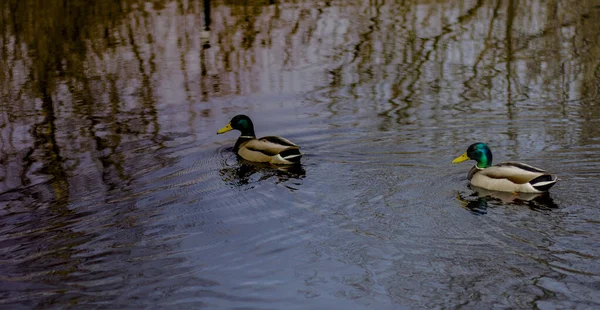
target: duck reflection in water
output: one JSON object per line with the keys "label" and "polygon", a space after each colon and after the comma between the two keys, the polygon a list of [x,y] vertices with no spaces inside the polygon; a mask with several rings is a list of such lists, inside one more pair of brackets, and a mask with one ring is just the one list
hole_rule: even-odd
{"label": "duck reflection in water", "polygon": [[291,180],[300,180],[304,178],[306,173],[301,164],[280,166],[276,166],[266,163],[257,163],[248,161],[238,157],[236,161],[232,163],[228,160],[224,160],[219,173],[224,182],[237,187],[242,187],[258,183],[271,178],[276,178],[276,184],[283,183],[289,190],[297,190],[292,185],[301,185],[296,182],[287,182]]}
{"label": "duck reflection in water", "polygon": [[553,200],[548,192],[540,193],[517,193],[493,191],[469,185],[469,186],[474,192],[469,195],[463,195],[465,194],[457,191],[457,198],[461,203],[462,206],[471,212],[478,215],[482,215],[487,213],[488,203],[492,203],[508,205],[527,206],[532,210],[543,211],[553,210],[558,208],[558,206]]}

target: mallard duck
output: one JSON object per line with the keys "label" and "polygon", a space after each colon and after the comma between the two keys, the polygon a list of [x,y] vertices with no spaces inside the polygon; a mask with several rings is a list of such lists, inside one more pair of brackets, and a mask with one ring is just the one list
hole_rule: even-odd
{"label": "mallard duck", "polygon": [[466,152],[452,161],[452,163],[459,163],[471,159],[477,162],[475,166],[470,170],[467,177],[472,185],[480,188],[497,191],[524,193],[540,193],[548,191],[558,180],[557,176],[549,173],[541,169],[517,162],[505,162],[492,166],[492,153],[488,146],[484,143],[479,142],[469,146]]}
{"label": "mallard duck", "polygon": [[226,126],[217,131],[218,135],[233,130],[239,130],[241,134],[236,143],[233,150],[241,157],[246,160],[253,162],[264,162],[279,165],[287,165],[299,163],[302,156],[298,146],[290,141],[284,138],[276,136],[268,136],[257,139],[254,130],[253,124],[249,117],[245,115],[235,115]]}

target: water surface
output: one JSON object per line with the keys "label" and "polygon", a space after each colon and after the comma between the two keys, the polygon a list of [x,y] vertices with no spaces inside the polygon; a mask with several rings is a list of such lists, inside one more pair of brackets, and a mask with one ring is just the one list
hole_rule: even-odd
{"label": "water surface", "polygon": [[[0,2],[0,307],[4,308],[235,308],[254,309],[543,308],[600,308],[600,212],[598,208],[600,161],[600,5],[595,1],[556,0],[544,1],[144,1],[5,1]],[[538,197],[506,195],[470,189],[465,177],[472,164],[449,164],[476,140],[490,144],[496,161],[518,160],[553,171],[561,178],[550,194]],[[238,134],[215,135],[216,131],[240,112],[252,117],[258,135],[281,135],[303,146],[303,166],[288,172],[239,161],[231,150]]]}

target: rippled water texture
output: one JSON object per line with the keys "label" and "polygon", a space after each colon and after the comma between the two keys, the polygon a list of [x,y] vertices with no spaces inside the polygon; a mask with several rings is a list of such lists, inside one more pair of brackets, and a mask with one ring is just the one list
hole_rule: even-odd
{"label": "rippled water texture", "polygon": [[[385,1],[178,1],[156,0],[54,1],[2,0],[0,12],[0,308],[211,308],[262,309],[535,308],[600,308],[600,120],[600,5],[597,0]],[[476,140],[489,143],[496,161],[517,160],[554,171],[561,179],[548,195],[529,196],[471,190],[465,176],[473,163],[449,164]],[[216,136],[216,131],[240,112],[252,117],[258,135],[281,135],[299,144],[305,154],[302,166],[288,171],[242,162],[231,152],[238,132]]]}

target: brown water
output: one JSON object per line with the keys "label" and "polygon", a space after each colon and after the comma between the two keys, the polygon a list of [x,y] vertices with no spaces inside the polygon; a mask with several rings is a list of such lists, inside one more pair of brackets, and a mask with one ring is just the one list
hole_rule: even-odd
{"label": "brown water", "polygon": [[[157,0],[57,1],[5,0],[0,3],[0,308],[211,308],[264,309],[533,308],[600,308],[600,120],[600,3],[594,0],[472,1],[169,1]],[[561,178],[548,196],[531,198],[470,190],[465,177],[472,164],[449,164],[476,140],[490,144],[496,161],[518,160],[553,171]],[[238,134],[215,135],[215,131],[240,112],[252,117],[258,135],[282,135],[301,145],[305,155],[301,169],[285,172],[239,162],[230,150]]]}

